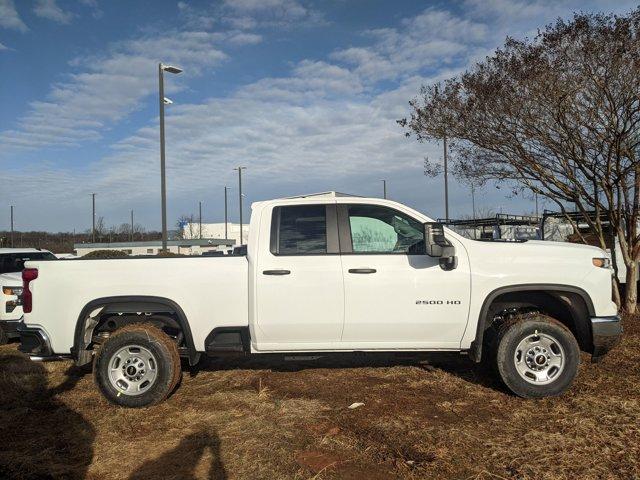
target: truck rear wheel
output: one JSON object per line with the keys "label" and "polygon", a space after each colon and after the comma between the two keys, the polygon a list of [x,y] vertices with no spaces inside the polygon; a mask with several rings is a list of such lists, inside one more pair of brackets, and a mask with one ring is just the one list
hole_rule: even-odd
{"label": "truck rear wheel", "polygon": [[496,345],[495,360],[498,373],[505,385],[516,395],[526,398],[537,398],[560,395],[570,387],[577,373],[580,360],[580,351],[576,339],[568,328],[553,318],[540,314],[523,318],[505,323],[500,329]]}
{"label": "truck rear wheel", "polygon": [[181,378],[181,365],[177,347],[174,341],[160,329],[150,324],[132,324],[116,331],[102,345],[96,356],[94,364],[94,375],[95,381],[103,395],[112,403],[127,407],[144,407],[162,402],[171,394]]}

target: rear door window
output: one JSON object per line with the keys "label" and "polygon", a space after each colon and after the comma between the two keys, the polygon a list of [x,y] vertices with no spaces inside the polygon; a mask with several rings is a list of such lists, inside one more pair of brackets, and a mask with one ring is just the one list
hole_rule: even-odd
{"label": "rear door window", "polygon": [[294,255],[327,254],[327,232],[326,205],[302,205],[298,206],[289,206],[277,207],[274,211],[277,236],[272,244],[272,253],[280,255]]}

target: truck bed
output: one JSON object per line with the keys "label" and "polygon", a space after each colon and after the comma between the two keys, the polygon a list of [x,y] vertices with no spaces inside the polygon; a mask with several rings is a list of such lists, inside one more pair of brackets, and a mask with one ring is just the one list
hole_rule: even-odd
{"label": "truck bed", "polygon": [[38,268],[38,278],[31,283],[30,289],[33,293],[33,315],[26,315],[25,321],[29,326],[29,318],[47,318],[47,329],[56,328],[55,335],[50,335],[54,351],[63,354],[69,352],[73,344],[73,333],[81,311],[90,302],[100,298],[124,296],[153,296],[171,300],[180,306],[189,320],[196,349],[203,351],[206,335],[215,327],[248,325],[248,262],[245,256],[216,257],[140,258],[42,261],[27,262],[26,268]]}

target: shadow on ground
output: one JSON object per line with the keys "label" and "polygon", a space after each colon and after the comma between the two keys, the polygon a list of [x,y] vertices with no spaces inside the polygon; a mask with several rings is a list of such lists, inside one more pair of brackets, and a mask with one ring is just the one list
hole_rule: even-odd
{"label": "shadow on ground", "polygon": [[199,478],[206,478],[214,480],[227,480],[227,473],[221,460],[220,449],[220,440],[216,434],[208,430],[202,430],[184,437],[177,447],[164,453],[159,457],[145,462],[128,480],[142,480],[163,478],[168,475],[177,480],[187,480]]}
{"label": "shadow on ground", "polygon": [[2,421],[3,444],[0,450],[0,478],[42,479],[59,478],[84,478],[93,458],[93,444],[95,437],[95,430],[85,418],[58,400],[57,395],[73,389],[84,373],[71,366],[66,372],[64,381],[58,387],[48,388],[46,371],[42,364],[31,361],[25,356],[17,352],[0,357],[0,414]]}

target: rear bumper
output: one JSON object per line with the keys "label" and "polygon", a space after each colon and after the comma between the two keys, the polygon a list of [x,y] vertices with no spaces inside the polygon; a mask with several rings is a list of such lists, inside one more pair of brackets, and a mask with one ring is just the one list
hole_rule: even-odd
{"label": "rear bumper", "polygon": [[20,322],[17,327],[17,331],[20,337],[20,343],[19,350],[36,360],[56,359],[58,356],[53,354],[50,341],[45,332],[41,329],[27,326],[22,322]]}
{"label": "rear bumper", "polygon": [[592,362],[597,362],[615,346],[620,342],[623,330],[620,315],[601,317],[592,317],[591,320],[593,343],[594,348],[592,355]]}
{"label": "rear bumper", "polygon": [[0,327],[5,333],[9,338],[15,338],[19,337],[19,333],[17,329],[22,320],[8,320],[0,321]]}

